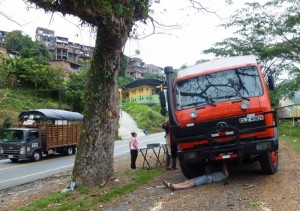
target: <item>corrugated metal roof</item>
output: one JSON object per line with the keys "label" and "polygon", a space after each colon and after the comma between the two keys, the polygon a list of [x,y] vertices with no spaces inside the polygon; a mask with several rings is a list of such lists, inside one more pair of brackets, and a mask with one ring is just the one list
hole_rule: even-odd
{"label": "corrugated metal roof", "polygon": [[33,119],[34,120],[63,120],[78,121],[82,121],[83,119],[83,115],[77,112],[72,112],[63,110],[55,109],[35,109],[37,110],[32,110],[24,112],[21,113],[18,118],[21,120]]}
{"label": "corrugated metal roof", "polygon": [[154,86],[158,86],[164,84],[164,82],[160,80],[156,79],[139,79],[141,80],[136,80],[129,83],[124,86],[125,89],[138,87],[139,86],[145,85]]}

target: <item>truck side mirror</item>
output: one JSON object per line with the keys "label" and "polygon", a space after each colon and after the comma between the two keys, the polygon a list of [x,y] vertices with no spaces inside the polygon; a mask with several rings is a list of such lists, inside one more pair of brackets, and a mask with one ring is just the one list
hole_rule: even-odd
{"label": "truck side mirror", "polygon": [[274,90],[275,87],[274,78],[272,75],[269,75],[268,78],[268,84],[269,90]]}

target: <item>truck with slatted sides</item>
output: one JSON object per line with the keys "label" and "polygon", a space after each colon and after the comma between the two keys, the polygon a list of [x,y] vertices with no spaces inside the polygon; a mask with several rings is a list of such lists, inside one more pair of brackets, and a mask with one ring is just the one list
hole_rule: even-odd
{"label": "truck with slatted sides", "polygon": [[169,118],[169,128],[171,140],[171,144],[177,144],[177,153],[181,168],[182,173],[188,178],[192,178],[203,174],[208,163],[228,162],[259,161],[261,169],[264,173],[273,174],[277,172],[278,166],[278,157],[279,141],[278,137],[276,112],[272,107],[269,94],[269,90],[274,89],[274,80],[272,76],[265,77],[262,72],[261,68],[254,56],[248,55],[219,59],[198,64],[178,71],[174,80],[174,72],[172,67],[165,67],[167,90],[165,98],[161,92],[161,113],[165,116],[168,112]]}
{"label": "truck with slatted sides", "polygon": [[37,161],[41,159],[43,155],[48,155],[56,153],[62,153],[66,155],[70,155],[75,154],[81,131],[83,118],[83,115],[79,113],[56,109],[38,109],[36,110],[32,110],[20,113],[19,117],[19,124],[13,126],[13,127],[5,129],[3,132],[3,136],[1,139],[0,152],[4,158],[9,158],[12,162],[16,162],[21,159],[30,159],[33,161]]}

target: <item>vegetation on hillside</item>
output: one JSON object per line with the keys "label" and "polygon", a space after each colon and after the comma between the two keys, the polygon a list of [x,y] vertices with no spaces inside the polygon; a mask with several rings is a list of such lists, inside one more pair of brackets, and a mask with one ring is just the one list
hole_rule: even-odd
{"label": "vegetation on hillside", "polygon": [[50,61],[50,57],[49,52],[45,45],[42,44],[38,42],[34,42],[31,38],[30,36],[24,34],[20,31],[19,30],[16,30],[9,32],[5,38],[4,45],[5,43],[6,48],[15,53],[17,53],[23,58],[30,58],[34,59],[36,63],[41,64],[46,64]]}
{"label": "vegetation on hillside", "polygon": [[165,117],[161,116],[160,111],[160,106],[149,106],[141,104],[139,104],[135,102],[126,101],[121,104],[121,109],[125,111],[130,114],[137,123],[138,128],[147,130],[149,133],[162,132],[161,124],[165,121]]}
{"label": "vegetation on hillside", "polygon": [[[30,89],[21,88],[23,89],[0,89],[0,124],[2,124],[6,118],[10,118],[14,123],[18,120],[17,118],[20,112],[32,109],[43,108],[59,108],[58,96],[55,96],[56,93],[50,90],[46,92],[46,91],[41,92]],[[66,103],[62,103],[62,109],[70,110],[70,106]]]}

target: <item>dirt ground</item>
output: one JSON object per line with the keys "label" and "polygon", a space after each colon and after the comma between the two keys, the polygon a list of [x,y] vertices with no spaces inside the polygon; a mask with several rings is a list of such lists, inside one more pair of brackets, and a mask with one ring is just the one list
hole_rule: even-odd
{"label": "dirt ground", "polygon": [[[162,210],[261,210],[268,211],[273,210],[280,211],[285,210],[292,211],[296,211],[300,210],[300,153],[293,150],[287,143],[280,142],[279,165],[279,169],[277,173],[273,175],[265,175],[261,173],[258,163],[243,165],[234,164],[229,166],[230,178],[225,182],[221,182],[173,192],[165,188],[162,184],[162,180],[167,180],[171,182],[180,182],[185,179],[179,169],[170,171],[165,171],[151,182],[141,187],[132,193],[115,199],[111,202],[102,204],[97,210],[104,210],[108,211],[115,210],[149,210],[153,211]],[[29,202],[46,194],[63,190],[70,181],[71,172],[69,171],[47,178],[6,190],[0,191],[0,210],[12,210],[13,208]],[[125,171],[129,170],[129,159],[124,159],[115,160],[115,171]],[[139,156],[138,164],[141,164],[141,156]]]}

